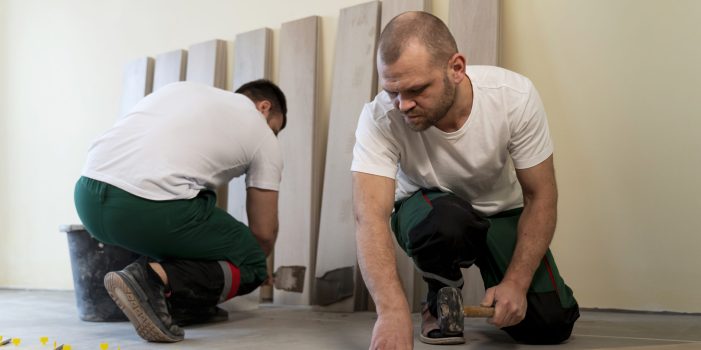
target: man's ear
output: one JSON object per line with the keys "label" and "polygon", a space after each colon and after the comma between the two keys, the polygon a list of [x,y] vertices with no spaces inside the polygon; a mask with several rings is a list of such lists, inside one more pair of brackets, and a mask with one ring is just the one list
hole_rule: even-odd
{"label": "man's ear", "polygon": [[450,59],[448,65],[450,77],[457,83],[458,83],[465,77],[465,73],[467,61],[466,57],[462,54],[456,52]]}
{"label": "man's ear", "polygon": [[262,101],[255,102],[256,109],[267,118],[269,117],[272,105],[271,105],[270,101],[266,100],[260,100]]}

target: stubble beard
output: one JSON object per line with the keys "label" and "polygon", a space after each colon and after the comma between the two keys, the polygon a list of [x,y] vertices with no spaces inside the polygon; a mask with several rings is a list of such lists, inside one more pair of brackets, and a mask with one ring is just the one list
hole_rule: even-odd
{"label": "stubble beard", "polygon": [[445,117],[447,113],[452,107],[454,105],[456,89],[451,83],[446,73],[443,80],[443,92],[441,95],[436,107],[431,111],[426,111],[423,113],[425,116],[418,118],[417,122],[413,122],[405,119],[406,124],[412,131],[419,132],[423,131],[436,124]]}

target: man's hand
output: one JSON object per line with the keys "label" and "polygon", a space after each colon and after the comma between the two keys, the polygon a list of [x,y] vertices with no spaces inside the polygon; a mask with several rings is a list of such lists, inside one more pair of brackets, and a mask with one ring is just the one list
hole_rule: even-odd
{"label": "man's hand", "polygon": [[413,327],[411,321],[408,304],[400,282],[396,267],[396,260],[392,234],[389,225],[389,220],[393,206],[395,182],[390,178],[362,173],[353,172],[353,189],[354,211],[356,223],[356,238],[358,249],[358,261],[363,277],[376,305],[378,316],[373,332],[370,349],[413,349]]}
{"label": "man's hand", "polygon": [[374,327],[370,348],[370,350],[382,350],[395,349],[400,350],[409,349],[413,349],[413,330],[412,321],[408,312],[397,312],[393,313],[387,313],[379,315]]}
{"label": "man's hand", "polygon": [[524,319],[527,307],[526,295],[534,273],[545,255],[554,233],[557,214],[557,192],[552,155],[541,163],[530,168],[516,170],[518,180],[522,187],[524,200],[524,209],[518,224],[517,241],[512,258],[501,283],[487,290],[481,305],[495,307],[495,315],[487,321],[499,328],[511,326],[519,323]]}
{"label": "man's hand", "polygon": [[526,315],[527,302],[526,295],[534,273],[548,248],[555,232],[555,224],[557,217],[557,187],[555,183],[555,172],[553,164],[553,155],[539,164],[529,168],[516,170],[516,175],[523,191],[523,212],[519,220],[516,247],[503,279],[498,285],[488,289],[481,306],[494,306],[494,316],[486,321],[500,328],[512,326],[521,322]]}
{"label": "man's hand", "polygon": [[486,307],[495,306],[494,316],[486,321],[501,329],[502,328],[518,324],[524,319],[527,308],[526,294],[527,290],[508,280],[504,280],[499,284],[486,290],[486,294],[481,303],[481,305]]}

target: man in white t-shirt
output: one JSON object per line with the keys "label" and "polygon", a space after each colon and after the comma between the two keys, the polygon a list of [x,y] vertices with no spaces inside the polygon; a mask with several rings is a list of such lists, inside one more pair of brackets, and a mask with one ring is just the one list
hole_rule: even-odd
{"label": "man in white t-shirt", "polygon": [[[243,85],[234,93],[197,83],[183,82],[170,84],[145,97],[123,118],[91,145],[87,161],[75,189],[76,209],[88,232],[99,241],[128,249],[144,256],[122,270],[108,273],[104,278],[107,291],[133,324],[138,334],[147,341],[172,342],[183,340],[182,325],[226,319],[229,314],[215,305],[236,296],[249,293],[267,279],[266,260],[274,245],[278,229],[277,202],[283,164],[276,135],[285,127],[287,107],[284,93],[269,80],[256,80]],[[233,178],[246,174],[248,226],[238,221],[225,211],[216,207],[216,190]]]}
{"label": "man in white t-shirt", "polygon": [[358,123],[352,168],[359,262],[364,278],[377,307],[378,316],[373,333],[371,349],[404,349],[413,347],[412,328],[408,305],[397,274],[391,232],[422,274],[430,289],[422,313],[421,341],[431,344],[464,343],[462,302],[459,290],[464,284],[459,268],[477,264],[488,289],[481,305],[494,309],[489,322],[509,333],[516,341],[537,344],[559,343],[569,338],[574,323],[579,315],[576,300],[560,276],[548,248],[555,230],[557,195],[552,155],[553,148],[542,103],[532,83],[525,77],[498,67],[466,66],[466,57],[458,52],[454,38],[441,20],[425,12],[408,12],[395,17],[383,31],[379,39],[377,60],[382,92],[364,107]]}

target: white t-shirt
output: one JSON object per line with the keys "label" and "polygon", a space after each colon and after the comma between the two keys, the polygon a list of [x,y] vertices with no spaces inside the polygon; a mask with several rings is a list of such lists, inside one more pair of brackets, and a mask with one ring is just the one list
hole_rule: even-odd
{"label": "white t-shirt", "polygon": [[248,97],[197,83],[179,82],[165,86],[141,100],[125,117],[92,144],[81,175],[110,184],[137,196],[153,200],[193,199],[202,189],[213,190],[246,172],[246,186],[278,191],[283,166],[278,140],[259,111]]}
{"label": "white t-shirt", "polygon": [[407,126],[400,112],[395,108],[386,92],[379,93],[372,102],[365,105],[358,123],[351,170],[396,179],[396,201],[405,198],[421,188],[432,189],[453,193],[469,201],[475,209],[487,216],[523,205],[522,192],[514,170],[532,167],[547,159],[553,152],[546,116],[540,97],[530,80],[518,74],[501,68],[488,66],[467,66],[467,74],[472,84],[474,97],[471,113],[464,125],[457,131],[446,133],[433,126],[421,132],[415,132]]}

